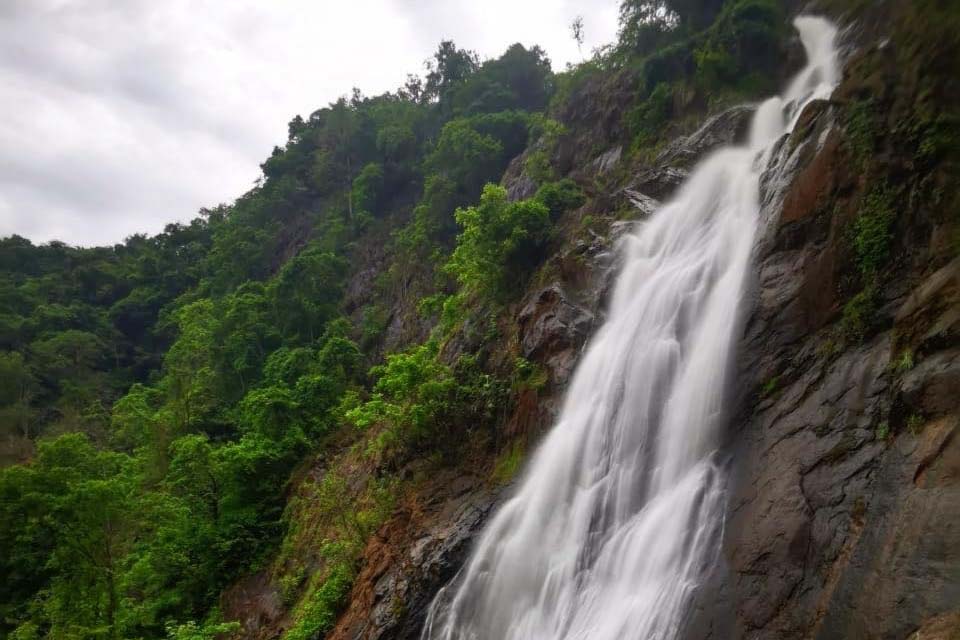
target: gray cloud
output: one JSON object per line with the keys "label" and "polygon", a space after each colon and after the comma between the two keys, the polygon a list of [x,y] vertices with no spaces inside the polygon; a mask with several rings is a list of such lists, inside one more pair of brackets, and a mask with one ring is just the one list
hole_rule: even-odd
{"label": "gray cloud", "polygon": [[[56,238],[82,245],[113,243],[135,232],[158,232],[169,222],[193,218],[199,208],[231,200],[250,187],[271,147],[285,140],[287,121],[296,113],[307,114],[357,86],[371,95],[400,86],[407,72],[417,72],[440,38],[449,38],[491,57],[513,41],[544,45],[556,65],[579,56],[566,28],[577,12],[586,16],[588,37],[609,38],[614,30],[616,0],[593,0],[588,3],[500,0],[480,4],[461,0],[354,0],[348,3],[295,0],[198,2],[193,0],[3,0],[0,9],[0,235],[19,233],[39,242]],[[591,33],[591,21],[604,26]]]}

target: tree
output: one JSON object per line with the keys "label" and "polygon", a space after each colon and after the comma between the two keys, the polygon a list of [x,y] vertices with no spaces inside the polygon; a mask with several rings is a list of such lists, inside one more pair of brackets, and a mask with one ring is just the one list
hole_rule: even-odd
{"label": "tree", "polygon": [[500,167],[503,150],[502,144],[492,136],[480,133],[470,119],[457,119],[449,122],[444,126],[435,148],[426,159],[425,164],[430,173],[443,175],[449,178],[467,198],[476,196],[484,183],[491,179]]}
{"label": "tree", "polygon": [[[134,505],[137,476],[129,458],[121,454],[97,451],[83,434],[69,434],[53,440],[41,443],[36,461],[29,473],[21,477],[18,504],[33,511],[42,524],[32,531],[50,540],[48,567],[52,577],[42,604],[42,616],[50,627],[49,635],[53,637],[69,637],[97,635],[113,638],[123,637],[119,622],[120,583],[124,557],[130,550],[134,538],[137,510]],[[20,539],[19,544],[34,544],[28,536]]]}
{"label": "tree", "polygon": [[301,342],[311,342],[319,336],[321,329],[336,313],[336,306],[340,299],[344,284],[344,275],[347,265],[345,261],[332,253],[313,246],[305,249],[286,263],[270,286],[269,291],[278,314],[277,321],[286,337],[298,337]]}
{"label": "tree", "polygon": [[158,389],[137,383],[133,385],[126,394],[115,402],[112,408],[110,442],[116,448],[129,452],[146,447],[154,451],[164,451],[169,442],[170,435],[159,411],[163,398]]}
{"label": "tree", "polygon": [[323,161],[334,166],[330,171],[347,190],[348,198],[348,212],[351,220],[353,217],[353,203],[352,194],[349,187],[353,179],[353,168],[357,161],[355,145],[353,139],[360,129],[360,123],[356,109],[356,105],[349,102],[345,98],[341,98],[331,106],[324,125],[320,133],[320,141],[321,147],[326,155],[322,155]]}
{"label": "tree", "polygon": [[577,15],[572,22],[570,26],[572,36],[578,47],[578,51],[582,52],[582,47],[584,40],[584,23],[582,15]]}
{"label": "tree", "polygon": [[216,457],[214,448],[205,435],[191,434],[177,439],[170,445],[171,457],[169,468],[164,480],[172,492],[189,500],[194,506],[193,511],[204,513],[214,523],[219,521],[224,482],[221,476],[223,472]]}
{"label": "tree", "polygon": [[161,386],[166,396],[166,402],[174,422],[175,433],[185,433],[200,420],[214,409],[218,401],[219,381],[217,377],[217,360],[219,353],[216,336],[219,321],[214,303],[206,298],[186,305],[177,311],[174,317],[180,333],[164,357]]}
{"label": "tree", "polygon": [[479,66],[479,59],[476,53],[468,50],[458,49],[452,41],[446,40],[441,42],[431,61],[427,62],[426,67],[428,72],[423,93],[430,100],[445,102],[448,95],[454,88],[463,82],[472,74],[476,72]]}
{"label": "tree", "polygon": [[220,320],[215,328],[216,340],[222,347],[218,357],[220,376],[227,380],[235,379],[239,384],[240,395],[246,391],[249,385],[259,377],[261,368],[267,356],[280,342],[280,334],[277,328],[268,291],[263,284],[247,282],[220,303]]}
{"label": "tree", "polygon": [[449,100],[456,115],[471,115],[512,110],[539,111],[545,108],[553,89],[552,74],[549,60],[543,50],[536,46],[529,49],[517,43],[508,48],[500,58],[487,61],[478,70],[450,90]]}
{"label": "tree", "polygon": [[384,184],[384,173],[382,165],[375,163],[367,163],[353,181],[352,190],[352,201],[357,210],[369,213],[374,212],[381,196]]}
{"label": "tree", "polygon": [[95,368],[104,354],[104,343],[99,337],[89,332],[75,329],[69,329],[55,334],[49,338],[35,342],[30,346],[43,363],[45,368],[51,375],[78,377],[87,371]]}
{"label": "tree", "polygon": [[28,438],[32,435],[31,431],[34,411],[31,404],[36,394],[36,381],[32,373],[27,366],[21,353],[15,352],[0,352],[0,424],[12,426],[23,438]]}

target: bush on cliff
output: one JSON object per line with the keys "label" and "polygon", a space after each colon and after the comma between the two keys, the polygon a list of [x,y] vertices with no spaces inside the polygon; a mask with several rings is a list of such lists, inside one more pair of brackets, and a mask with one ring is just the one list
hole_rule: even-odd
{"label": "bush on cliff", "polygon": [[495,299],[502,299],[515,292],[533,266],[539,263],[549,235],[550,213],[548,206],[537,200],[509,202],[504,187],[488,184],[484,189],[478,205],[457,210],[455,217],[462,230],[452,255],[444,270],[454,276],[466,291]]}

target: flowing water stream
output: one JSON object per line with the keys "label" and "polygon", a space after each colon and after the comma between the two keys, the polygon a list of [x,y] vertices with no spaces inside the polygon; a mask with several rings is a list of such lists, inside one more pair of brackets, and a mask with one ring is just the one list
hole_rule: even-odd
{"label": "flowing water stream", "polygon": [[753,117],[748,144],[721,149],[699,163],[676,195],[623,242],[621,267],[606,320],[581,358],[558,421],[533,457],[514,494],[491,519],[457,578],[439,593],[429,612],[423,640],[667,640],[678,636],[694,591],[704,582],[716,560],[722,535],[725,504],[725,472],[714,460],[724,413],[728,374],[740,328],[741,307],[759,215],[759,178],[775,142],[792,128],[805,103],[828,96],[837,81],[834,26],[819,17],[801,17],[794,20],[809,61],[783,94],[761,103]]}

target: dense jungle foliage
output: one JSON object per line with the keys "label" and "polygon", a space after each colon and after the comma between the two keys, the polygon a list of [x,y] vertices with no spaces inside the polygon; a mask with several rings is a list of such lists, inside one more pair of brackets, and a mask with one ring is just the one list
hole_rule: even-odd
{"label": "dense jungle foliage", "polygon": [[[294,614],[287,638],[317,638],[331,627],[356,574],[359,549],[389,513],[412,459],[447,465],[468,446],[500,447],[494,429],[514,395],[543,381],[537,367],[516,356],[493,361],[483,346],[496,340],[500,310],[515,302],[552,247],[562,214],[582,206],[595,185],[563,178],[550,151],[568,133],[559,114],[585,84],[629,70],[641,78],[623,124],[635,154],[647,153],[664,140],[666,123],[727,100],[753,97],[774,87],[788,29],[785,7],[776,0],[623,0],[619,41],[579,65],[555,74],[543,50],[516,45],[488,61],[445,40],[424,70],[393,92],[369,98],[358,91],[289,124],[289,139],[262,163],[262,180],[231,204],[203,210],[190,224],[171,224],[159,236],[134,236],[113,247],[77,248],[58,241],[39,246],[15,235],[0,242],[0,638],[209,638],[236,627],[219,612],[220,593],[239,577],[263,568],[274,573]],[[534,196],[516,201],[498,183],[511,160],[526,151],[525,172],[537,182]],[[396,329],[405,323],[426,325],[420,336]],[[516,467],[516,449],[507,449],[504,468]],[[361,479],[350,475],[350,463],[368,469]],[[871,240],[857,240],[874,256]]]}

